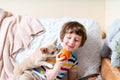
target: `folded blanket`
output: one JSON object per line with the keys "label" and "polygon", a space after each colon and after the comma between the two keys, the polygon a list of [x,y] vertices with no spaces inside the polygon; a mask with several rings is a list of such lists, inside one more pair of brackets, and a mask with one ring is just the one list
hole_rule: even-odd
{"label": "folded blanket", "polygon": [[16,54],[17,56],[17,51],[18,51],[23,48],[25,48],[29,46],[29,44],[34,37],[35,35],[39,35],[43,33],[44,31],[44,29],[41,24],[38,20],[29,16],[16,15],[6,11],[2,9],[0,9],[0,80],[11,80],[11,78],[13,73],[14,65],[15,61],[14,61]]}

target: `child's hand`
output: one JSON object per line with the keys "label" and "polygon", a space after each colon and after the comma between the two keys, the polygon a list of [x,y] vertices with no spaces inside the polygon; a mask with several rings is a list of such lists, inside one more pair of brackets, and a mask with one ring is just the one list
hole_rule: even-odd
{"label": "child's hand", "polygon": [[98,78],[96,77],[89,77],[88,80],[96,80]]}
{"label": "child's hand", "polygon": [[[67,60],[63,60],[65,59],[65,56],[61,57],[59,57],[61,53],[62,52],[59,52],[56,57],[56,62],[53,68],[51,69],[47,69],[45,75],[46,73],[47,80],[55,80],[56,77],[62,66]],[[51,75],[52,74],[54,75]]]}
{"label": "child's hand", "polygon": [[60,57],[61,53],[62,52],[59,52],[56,57],[56,64],[61,65],[62,65],[68,60],[65,60],[65,56]]}
{"label": "child's hand", "polygon": [[63,49],[59,52],[62,53],[57,57],[63,57],[64,56],[65,57],[64,60],[68,60],[70,57],[70,51],[67,49]]}

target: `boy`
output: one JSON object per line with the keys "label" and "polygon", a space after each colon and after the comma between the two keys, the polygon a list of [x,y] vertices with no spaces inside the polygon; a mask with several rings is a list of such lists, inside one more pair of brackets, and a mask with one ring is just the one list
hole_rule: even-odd
{"label": "boy", "polygon": [[[76,57],[72,51],[73,51],[83,46],[87,38],[86,33],[86,31],[83,25],[75,21],[70,21],[72,22],[68,22],[64,24],[60,33],[60,38],[62,43],[60,44],[58,44],[58,49],[62,49],[63,48],[67,49],[71,51],[71,56],[69,60],[67,61],[63,61],[65,57],[60,57],[62,58],[57,57],[61,54],[59,53],[56,57],[56,62],[53,69],[49,70],[46,71],[46,74],[47,80],[61,80],[64,76],[64,75],[68,73],[68,80],[76,80],[77,78],[77,66],[78,62]],[[48,61],[51,61],[49,62],[53,61],[54,59]]]}

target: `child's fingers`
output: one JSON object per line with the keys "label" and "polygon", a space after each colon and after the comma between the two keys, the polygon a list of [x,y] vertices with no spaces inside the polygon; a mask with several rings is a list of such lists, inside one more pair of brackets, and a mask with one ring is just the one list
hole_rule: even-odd
{"label": "child's fingers", "polygon": [[63,53],[59,52],[56,57],[59,58],[61,57],[59,56]]}
{"label": "child's fingers", "polygon": [[63,63],[67,62],[67,61],[65,57],[65,56],[58,58],[58,61],[63,64]]}
{"label": "child's fingers", "polygon": [[89,77],[88,80],[96,80],[98,78],[96,77]]}
{"label": "child's fingers", "polygon": [[65,56],[63,56],[58,59],[61,61],[63,61],[65,58]]}

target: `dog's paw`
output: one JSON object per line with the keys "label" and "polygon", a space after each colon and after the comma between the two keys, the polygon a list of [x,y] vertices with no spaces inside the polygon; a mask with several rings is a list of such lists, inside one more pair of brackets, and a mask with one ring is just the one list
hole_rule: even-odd
{"label": "dog's paw", "polygon": [[49,68],[53,68],[53,65],[51,64],[47,64],[48,69]]}

